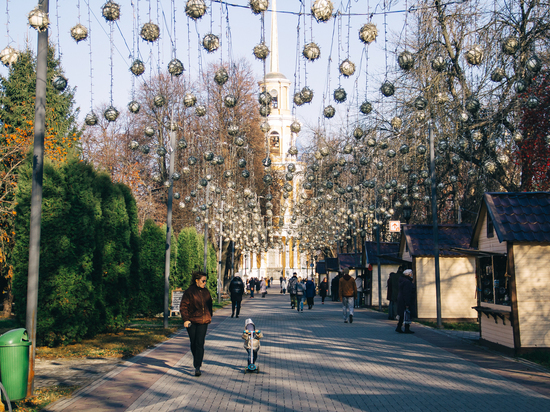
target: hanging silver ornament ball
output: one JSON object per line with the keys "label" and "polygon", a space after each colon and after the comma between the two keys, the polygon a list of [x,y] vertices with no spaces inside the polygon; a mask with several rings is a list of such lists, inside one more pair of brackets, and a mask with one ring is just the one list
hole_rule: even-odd
{"label": "hanging silver ornament ball", "polygon": [[329,155],[330,153],[330,149],[326,146],[324,146],[320,148],[319,152],[323,158]]}
{"label": "hanging silver ornament ball", "polygon": [[487,160],[484,164],[484,168],[489,174],[493,174],[496,170],[497,168],[497,166],[495,162],[491,160]]}
{"label": "hanging silver ornament ball", "polygon": [[466,101],[465,106],[467,111],[471,113],[476,113],[478,112],[480,108],[480,104],[478,99],[472,96],[466,99]]}
{"label": "hanging silver ornament ball", "polygon": [[491,73],[490,77],[491,81],[496,82],[501,82],[504,78],[506,74],[504,68],[499,68],[501,67],[494,69]]}
{"label": "hanging silver ornament ball", "polygon": [[183,73],[184,69],[183,65],[181,61],[175,58],[169,62],[168,66],[168,70],[171,75],[175,76],[179,76]]}
{"label": "hanging silver ornament ball", "polygon": [[72,27],[70,32],[72,37],[77,43],[88,38],[88,29],[84,26],[82,24],[78,23],[78,24]]}
{"label": "hanging silver ornament ball", "polygon": [[289,163],[287,167],[288,172],[292,173],[296,171],[296,165],[293,163]]}
{"label": "hanging silver ornament ball", "polygon": [[512,138],[515,143],[519,143],[523,141],[523,136],[520,131],[516,131],[512,134]]}
{"label": "hanging silver ornament ball", "polygon": [[183,138],[178,141],[178,148],[182,150],[186,149],[188,146],[188,145],[185,139]]}
{"label": "hanging silver ornament ball", "polygon": [[300,92],[302,100],[305,103],[310,103],[312,100],[314,95],[313,90],[312,91],[309,87],[305,86]]}
{"label": "hanging silver ornament ball", "polygon": [[360,108],[360,112],[366,115],[367,115],[371,112],[373,108],[371,103],[369,101],[365,101],[361,104]]}
{"label": "hanging silver ornament ball", "polygon": [[294,94],[293,101],[295,105],[300,106],[304,104],[303,98],[302,97],[301,92],[297,92]]}
{"label": "hanging silver ornament ball", "polygon": [[107,121],[112,122],[116,121],[119,115],[119,113],[117,109],[112,106],[110,106],[104,112],[104,116]]}
{"label": "hanging silver ornament ball", "polygon": [[391,123],[391,125],[395,130],[399,130],[401,127],[403,122],[401,118],[396,116],[397,117],[392,118]]}
{"label": "hanging silver ornament ball", "polygon": [[242,158],[238,160],[238,166],[242,168],[246,167],[247,163],[246,159]]}
{"label": "hanging silver ornament ball", "polygon": [[268,10],[269,2],[268,0],[249,0],[249,5],[251,9],[254,14],[259,14]]}
{"label": "hanging silver ornament ball", "polygon": [[258,97],[258,102],[262,105],[270,105],[273,99],[270,93],[265,91],[264,91],[260,93]]}
{"label": "hanging silver ornament ball", "polygon": [[460,164],[462,162],[462,158],[457,154],[453,154],[451,158],[452,163],[456,165]]}
{"label": "hanging silver ornament ball", "polygon": [[449,143],[445,140],[442,140],[438,142],[438,151],[441,153],[445,152],[448,148],[449,147]]}
{"label": "hanging silver ornament ball", "polygon": [[[171,177],[173,181],[176,181],[180,179],[181,177],[181,176],[178,172],[174,172]],[[179,193],[178,196],[177,198],[179,198]]]}
{"label": "hanging silver ornament ball", "polygon": [[361,166],[367,166],[369,164],[369,160],[366,156],[362,156],[359,161]]}
{"label": "hanging silver ornament ball", "polygon": [[215,74],[214,77],[215,82],[219,85],[222,86],[228,81],[229,77],[229,76],[225,68],[221,67],[223,68],[218,69]]}
{"label": "hanging silver ornament ball", "polygon": [[214,153],[211,151],[206,151],[203,155],[205,161],[212,161],[214,158]]}
{"label": "hanging silver ornament ball", "polygon": [[518,79],[514,84],[514,88],[517,94],[518,93],[524,93],[527,89],[527,83],[522,79]]}
{"label": "hanging silver ornament ball", "polygon": [[185,11],[186,15],[192,19],[197,20],[203,17],[206,12],[207,7],[204,0],[188,0],[186,4]]}
{"label": "hanging silver ornament ball", "polygon": [[253,53],[256,58],[260,60],[265,60],[268,56],[270,52],[270,51],[266,44],[262,42],[254,47],[253,49]]}
{"label": "hanging silver ornament ball", "polygon": [[354,138],[358,140],[362,138],[363,137],[365,133],[363,129],[360,127],[356,127],[353,132],[353,134]]}
{"label": "hanging silver ornament ball", "polygon": [[295,133],[299,133],[301,130],[301,124],[297,121],[293,121],[295,122],[291,123],[290,128],[291,132]]}
{"label": "hanging silver ornament ball", "polygon": [[379,146],[382,150],[386,150],[384,149],[388,148],[389,144],[387,139],[383,139],[379,141]]}
{"label": "hanging silver ornament ball", "polygon": [[48,14],[37,6],[29,13],[28,18],[29,24],[35,29],[41,32],[45,31],[48,27],[50,23],[49,19]]}
{"label": "hanging silver ornament ball", "polygon": [[[176,192],[173,195],[174,199],[178,200],[178,198],[179,200],[181,196],[180,193]],[[181,201],[180,203],[180,208],[181,206]]]}
{"label": "hanging silver ornament ball", "polygon": [[260,116],[264,117],[268,117],[270,115],[271,111],[271,106],[269,105],[261,105],[259,111]]}
{"label": "hanging silver ornament ball", "polygon": [[381,86],[380,90],[383,95],[387,97],[388,97],[392,96],[395,92],[395,88],[393,84],[391,82],[385,81]]}
{"label": "hanging silver ornament ball", "polygon": [[242,177],[245,178],[245,179],[250,177],[250,173],[249,171],[245,169],[245,170],[242,171],[241,174]]}
{"label": "hanging silver ornament ball", "polygon": [[465,57],[467,62],[471,65],[480,65],[482,61],[484,56],[483,49],[478,45],[474,45],[466,52]]}
{"label": "hanging silver ornament ball", "polygon": [[7,67],[11,66],[12,64],[16,63],[19,57],[19,51],[9,46],[5,47],[0,53],[0,61]]}
{"label": "hanging silver ornament ball", "polygon": [[139,143],[136,141],[134,140],[129,143],[129,146],[131,150],[135,150],[139,148]]}
{"label": "hanging silver ornament ball", "polygon": [[183,102],[184,102],[185,107],[191,107],[195,106],[197,100],[196,96],[192,93],[189,92],[185,94]]}
{"label": "hanging silver ornament ball", "polygon": [[195,115],[198,117],[202,117],[206,115],[206,111],[207,111],[205,106],[203,105],[197,105],[195,108]]}
{"label": "hanging silver ornament ball", "polygon": [[545,139],[546,144],[550,146],[550,134],[546,136]]}
{"label": "hanging silver ornament ball", "polygon": [[158,25],[154,23],[150,22],[143,24],[141,31],[140,30],[140,35],[142,39],[148,42],[154,42],[159,39],[160,33],[160,29]]}
{"label": "hanging silver ornament ball", "polygon": [[320,49],[319,47],[316,43],[312,42],[305,45],[302,53],[305,58],[311,61],[313,61],[317,60],[320,56]]}
{"label": "hanging silver ornament ball", "polygon": [[441,55],[436,55],[431,62],[431,65],[432,69],[438,72],[443,72],[441,71],[445,70],[446,64],[445,58]]}
{"label": "hanging silver ornament ball", "polygon": [[483,139],[483,134],[480,130],[476,130],[472,132],[471,136],[473,141],[477,143],[481,143]]}
{"label": "hanging silver ornament ball", "polygon": [[64,91],[67,86],[67,80],[64,76],[60,75],[56,76],[52,79],[52,84],[55,89],[59,91]]}
{"label": "hanging silver ornament ball", "polygon": [[269,132],[271,128],[268,122],[266,121],[265,121],[260,124],[260,130],[264,133],[265,133]]}
{"label": "hanging silver ornament ball", "polygon": [[389,158],[394,158],[396,155],[396,151],[392,149],[389,149],[386,154]]}
{"label": "hanging silver ornament ball", "polygon": [[224,105],[228,108],[234,108],[237,104],[237,99],[233,94],[232,96],[231,94],[224,97]]}
{"label": "hanging silver ornament ball", "polygon": [[203,38],[202,44],[205,50],[209,53],[211,53],[215,51],[219,48],[220,44],[219,37],[211,33],[210,34],[206,34]]}
{"label": "hanging silver ornament ball", "polygon": [[142,153],[147,155],[150,151],[150,147],[148,145],[144,145],[140,147],[140,149]]}
{"label": "hanging silver ornament ball", "polygon": [[128,109],[131,113],[135,114],[139,112],[141,107],[139,103],[139,102],[136,101],[134,100],[129,103],[128,104]]}
{"label": "hanging silver ornament ball", "polygon": [[343,76],[348,77],[352,76],[355,72],[355,64],[348,59],[346,59],[340,64],[339,69],[340,72]]}
{"label": "hanging silver ornament ball", "polygon": [[115,21],[119,19],[120,17],[120,5],[116,3],[111,0],[110,0],[102,6],[102,14],[104,18],[108,21]]}
{"label": "hanging silver ornament ball", "polygon": [[165,105],[166,104],[166,100],[164,96],[162,94],[158,94],[154,97],[153,102],[156,107],[161,107]]}
{"label": "hanging silver ornament ball", "polygon": [[417,146],[416,150],[419,155],[423,155],[426,154],[427,150],[426,146],[422,145],[418,145],[420,146]]}
{"label": "hanging silver ornament ball", "polygon": [[158,183],[162,181],[162,178],[160,174],[158,173],[153,173],[152,176],[151,175],[153,181]]}
{"label": "hanging silver ornament ball", "polygon": [[404,51],[399,54],[398,59],[398,64],[401,69],[407,71],[413,68],[414,66],[414,56],[411,52],[407,51]]}
{"label": "hanging silver ornament ball", "polygon": [[262,179],[264,183],[264,184],[269,185],[272,183],[272,176],[269,174],[265,174],[267,175],[264,175],[263,179]]}
{"label": "hanging silver ornament ball", "polygon": [[130,70],[135,76],[139,76],[144,73],[145,69],[144,63],[141,60],[137,59],[133,61],[131,67],[130,65]]}
{"label": "hanging silver ornament ball", "polygon": [[542,66],[542,63],[540,59],[537,55],[533,54],[527,60],[525,64],[527,69],[533,73],[537,73],[541,70]]}
{"label": "hanging silver ornament ball", "polygon": [[465,122],[467,122],[468,121],[470,117],[467,111],[461,111],[459,115],[459,117],[460,121]]}
{"label": "hanging silver ornament ball", "polygon": [[230,178],[232,175],[232,171],[230,170],[225,170],[223,176],[226,178]]}
{"label": "hanging silver ornament ball", "polygon": [[153,127],[149,126],[148,126],[144,128],[144,133],[147,137],[151,137],[155,135],[156,131]]}
{"label": "hanging silver ornament ball", "polygon": [[343,88],[339,87],[340,88],[335,89],[333,93],[334,100],[338,103],[340,103],[345,102],[347,98],[347,94],[345,90]]}
{"label": "hanging silver ornament ball", "polygon": [[373,147],[376,146],[376,140],[372,137],[367,140],[367,144],[369,147]]}
{"label": "hanging silver ornament ball", "polygon": [[267,157],[262,160],[262,162],[263,166],[267,168],[268,167],[270,167],[272,162],[270,158],[268,157]]}
{"label": "hanging silver ornament ball", "polygon": [[425,110],[428,104],[428,100],[421,96],[419,96],[415,99],[414,103],[414,107],[418,110]]}
{"label": "hanging silver ornament ball", "polygon": [[514,55],[520,47],[519,40],[518,38],[511,36],[506,38],[502,41],[501,48],[503,52],[504,53],[508,55]]}
{"label": "hanging silver ornament ball", "polygon": [[447,94],[445,93],[440,92],[436,93],[434,100],[436,104],[443,104],[447,102],[448,102],[449,99]]}
{"label": "hanging silver ornament ball", "polygon": [[292,192],[293,188],[292,184],[288,183],[285,183],[283,187],[283,189],[287,192]]}
{"label": "hanging silver ornament ball", "polygon": [[497,156],[497,159],[498,163],[504,166],[508,164],[509,161],[509,157],[505,154],[501,154]]}
{"label": "hanging silver ornament ball", "polygon": [[86,125],[91,126],[93,126],[97,124],[98,122],[98,117],[92,112],[91,112],[86,115],[85,120]]}
{"label": "hanging silver ornament ball", "polygon": [[380,162],[377,162],[376,166],[377,170],[383,170],[384,166],[384,163],[382,161],[378,161]]}
{"label": "hanging silver ornament ball", "polygon": [[197,163],[198,159],[196,157],[192,156],[191,155],[188,159],[188,164],[191,166],[195,165]]}
{"label": "hanging silver ornament ball", "polygon": [[165,156],[167,153],[167,149],[165,147],[161,146],[157,148],[156,152],[158,156]]}
{"label": "hanging silver ornament ball", "polygon": [[230,124],[227,128],[227,133],[231,136],[233,137],[238,135],[240,131],[240,129],[238,125],[234,123],[232,124]]}
{"label": "hanging silver ornament ball", "polygon": [[235,138],[234,143],[236,146],[241,147],[245,144],[245,142],[244,138],[239,136]]}
{"label": "hanging silver ornament ball", "polygon": [[400,148],[399,150],[401,154],[405,154],[409,153],[410,148],[409,147],[407,144],[403,144]]}
{"label": "hanging silver ornament ball", "polygon": [[362,26],[359,32],[359,37],[362,42],[366,44],[369,44],[375,41],[377,37],[378,33],[378,31],[376,25],[372,23],[367,23]]}
{"label": "hanging silver ornament ball", "polygon": [[323,113],[324,117],[330,119],[330,118],[335,117],[334,116],[336,112],[335,108],[333,106],[329,105],[330,106],[325,107],[323,111]]}
{"label": "hanging silver ornament ball", "polygon": [[290,146],[289,150],[288,151],[289,154],[294,156],[298,154],[298,150],[296,146]]}
{"label": "hanging silver ornament ball", "polygon": [[295,176],[291,173],[286,173],[285,175],[285,179],[288,181],[292,181],[294,177]]}
{"label": "hanging silver ornament ball", "polygon": [[331,0],[315,0],[311,7],[311,11],[313,15],[318,22],[325,22],[329,20],[332,16],[333,9],[333,5]]}
{"label": "hanging silver ornament ball", "polygon": [[534,109],[538,107],[540,103],[539,99],[535,96],[532,96],[528,98],[526,102],[526,106],[530,109]]}

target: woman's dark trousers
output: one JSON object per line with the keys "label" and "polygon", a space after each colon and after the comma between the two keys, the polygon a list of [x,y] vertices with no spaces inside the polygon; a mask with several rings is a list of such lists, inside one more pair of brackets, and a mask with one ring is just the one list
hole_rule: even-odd
{"label": "woman's dark trousers", "polygon": [[204,355],[204,350],[205,338],[208,326],[208,324],[200,324],[192,323],[190,327],[187,330],[189,337],[190,341],[190,345],[191,351],[193,355],[193,364],[196,369],[201,367]]}

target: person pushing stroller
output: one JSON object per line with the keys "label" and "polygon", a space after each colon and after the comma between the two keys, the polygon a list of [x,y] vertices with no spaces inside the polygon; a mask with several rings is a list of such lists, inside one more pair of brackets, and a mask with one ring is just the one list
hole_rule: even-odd
{"label": "person pushing stroller", "polygon": [[248,355],[248,364],[247,371],[259,371],[255,364],[257,360],[258,354],[260,347],[260,339],[264,337],[261,331],[256,329],[252,319],[248,318],[245,322],[245,329],[242,335],[242,339],[245,340],[244,347],[247,351]]}

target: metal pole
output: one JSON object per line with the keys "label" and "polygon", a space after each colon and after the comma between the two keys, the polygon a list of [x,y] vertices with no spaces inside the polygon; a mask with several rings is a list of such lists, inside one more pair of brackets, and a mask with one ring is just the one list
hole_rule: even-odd
{"label": "metal pole", "polygon": [[[224,221],[220,220],[219,249],[219,260],[218,281],[218,303],[221,303],[222,291],[222,286],[221,282],[223,278],[222,273],[222,257],[223,235],[223,222]],[[221,204],[221,208],[223,212],[223,210],[224,203],[222,200]],[[223,215],[222,213],[222,217],[223,219]]]}
{"label": "metal pole", "polygon": [[170,131],[170,158],[169,173],[170,185],[168,190],[167,211],[166,236],[165,261],[164,292],[164,308],[163,325],[165,329],[169,327],[170,304],[169,299],[170,260],[171,258],[171,229],[172,217],[173,195],[173,185],[172,176],[174,172],[175,157],[176,137],[175,131]]}
{"label": "metal pole", "polygon": [[[232,279],[235,275],[234,270],[234,264],[235,250],[235,246],[234,239],[232,239],[231,242],[232,251],[231,256],[231,277]],[[234,223],[232,223],[232,236],[234,232]]]}
{"label": "metal pole", "polygon": [[206,192],[205,199],[206,205],[207,207],[205,213],[204,239],[204,255],[203,268],[203,272],[207,274],[207,264],[208,242],[208,218],[209,214],[208,203],[208,187],[209,186],[205,187]]}
{"label": "metal pole", "polygon": [[[26,318],[26,326],[32,345],[29,352],[29,371],[27,385],[27,397],[33,396],[34,387],[34,372],[36,349],[36,336],[40,251],[41,225],[43,169],[46,101],[47,63],[48,51],[48,29],[38,33],[35,110],[34,131],[33,163],[32,184],[30,229],[29,248],[28,279]],[[39,0],[38,6],[45,12],[49,13],[49,0]]]}
{"label": "metal pole", "polygon": [[376,233],[377,249],[377,257],[378,265],[377,263],[378,273],[378,288],[379,308],[380,313],[382,310],[382,294],[381,281],[381,277],[380,248],[380,222],[378,222],[377,225]]}
{"label": "metal pole", "polygon": [[436,296],[437,318],[437,324],[438,328],[442,328],[441,309],[440,271],[439,262],[438,232],[437,202],[436,187],[436,181],[434,151],[434,140],[432,127],[430,123],[429,128],[430,154],[431,184],[431,193],[433,228],[434,255],[435,275]]}

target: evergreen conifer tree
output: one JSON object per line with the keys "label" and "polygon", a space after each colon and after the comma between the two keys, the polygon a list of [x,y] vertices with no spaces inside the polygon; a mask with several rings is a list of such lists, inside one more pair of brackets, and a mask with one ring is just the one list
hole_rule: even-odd
{"label": "evergreen conifer tree", "polygon": [[141,232],[140,247],[140,266],[139,271],[140,291],[139,296],[140,304],[140,312],[149,315],[154,315],[163,312],[164,302],[164,274],[165,252],[165,234],[161,228],[152,220],[148,218],[145,222]]}

